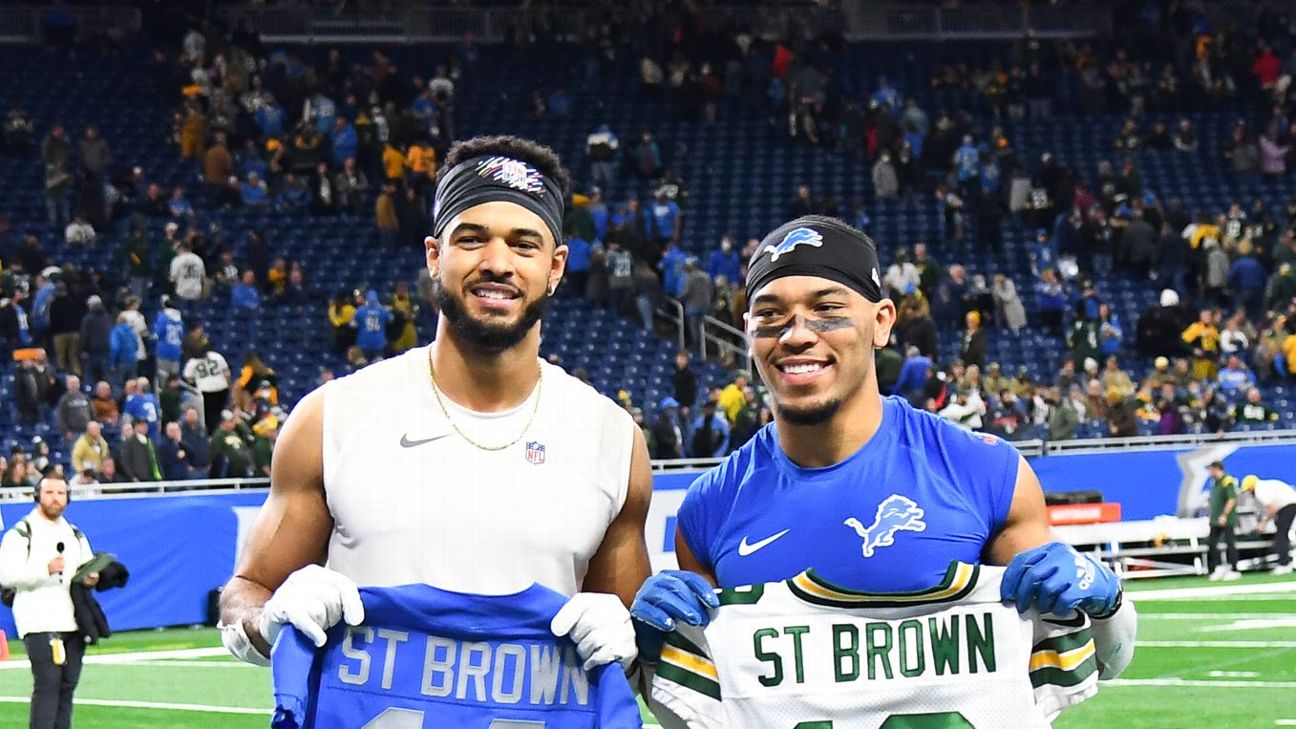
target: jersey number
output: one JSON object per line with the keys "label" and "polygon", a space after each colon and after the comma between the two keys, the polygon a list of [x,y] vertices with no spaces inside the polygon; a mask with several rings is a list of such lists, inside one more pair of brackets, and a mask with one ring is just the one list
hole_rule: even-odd
{"label": "jersey number", "polygon": [[[909,714],[893,714],[885,720],[879,729],[975,729],[971,723],[959,712],[939,712],[935,713]],[[832,720],[802,721],[792,729],[834,729]]]}
{"label": "jersey number", "polygon": [[[410,709],[389,707],[364,725],[361,729],[423,729],[424,723],[424,712]],[[494,719],[488,729],[545,729],[545,721],[525,720]]]}

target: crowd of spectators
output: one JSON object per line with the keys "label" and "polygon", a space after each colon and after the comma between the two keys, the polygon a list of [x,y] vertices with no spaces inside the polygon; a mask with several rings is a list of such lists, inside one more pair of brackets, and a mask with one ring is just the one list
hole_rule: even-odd
{"label": "crowd of spectators", "polygon": [[[57,410],[61,438],[79,482],[264,475],[280,417],[275,372],[249,351],[243,369],[232,374],[222,354],[212,350],[201,322],[184,320],[190,304],[218,296],[229,301],[228,316],[236,320],[265,307],[315,305],[324,298],[309,285],[301,262],[282,256],[262,230],[252,230],[244,241],[225,240],[221,213],[235,207],[266,209],[277,215],[372,214],[390,247],[422,240],[437,160],[453,138],[453,95],[462,65],[476,56],[458,52],[428,78],[406,75],[379,51],[365,64],[348,63],[334,49],[316,66],[291,53],[267,51],[245,26],[228,33],[213,25],[194,25],[169,51],[164,43],[153,63],[158,94],[176,103],[171,142],[177,156],[191,164],[196,184],[164,187],[131,160],[119,160],[92,124],[76,142],[55,122],[37,145],[36,125],[19,104],[12,105],[3,122],[3,154],[23,158],[39,153],[48,221],[70,246],[96,247],[103,232],[120,232],[119,258],[101,269],[50,260],[36,234],[16,241],[0,217],[0,344],[19,353],[14,392],[20,424],[35,425]],[[416,320],[432,296],[424,275],[417,300],[401,282],[383,305],[373,290],[367,296],[340,294],[328,311],[349,370],[417,344]],[[46,465],[34,468],[21,444],[0,468],[3,483],[33,482]],[[158,408],[150,387],[164,397],[180,392],[186,409]],[[141,312],[151,304],[159,311],[151,327]],[[142,394],[154,398],[153,408],[134,405]],[[50,451],[44,439],[35,438],[32,449]],[[94,407],[89,421],[79,414],[87,404]]]}
{"label": "crowd of spectators", "polygon": [[[1196,154],[1201,143],[1191,122],[1147,122],[1147,112],[1236,111],[1244,118],[1220,144],[1222,164],[1238,183],[1287,181],[1296,153],[1292,44],[1287,23],[1261,22],[1255,34],[1219,31],[1177,4],[1164,12],[1149,4],[1105,40],[1045,40],[1029,34],[1004,54],[982,63],[939,66],[921,94],[879,77],[871,93],[847,93],[835,73],[842,51],[833,38],[793,33],[773,43],[739,26],[707,26],[687,5],[640,17],[633,8],[591,25],[583,37],[583,75],[637,74],[648,103],[671,105],[685,118],[715,124],[721,103],[765,112],[778,135],[852,155],[870,167],[874,198],[838,201],[803,183],[792,196],[787,215],[832,214],[868,231],[871,209],[931,211],[939,227],[931,241],[882,241],[891,254],[884,282],[900,313],[893,346],[878,353],[883,389],[969,427],[1066,439],[1088,423],[1111,435],[1133,435],[1145,421],[1164,434],[1274,421],[1255,384],[1290,378],[1296,368],[1296,199],[1281,210],[1241,198],[1223,210],[1196,210],[1145,184],[1134,153]],[[425,232],[437,163],[455,137],[455,93],[479,55],[470,37],[430,71],[403,69],[379,50],[358,63],[333,49],[313,64],[292,51],[269,49],[246,27],[195,26],[154,59],[158,93],[176,104],[171,145],[192,167],[194,184],[163,187],[130,160],[118,159],[93,124],[72,134],[56,123],[43,135],[19,104],[9,107],[1,140],[6,155],[40,155],[47,217],[69,246],[95,247],[108,231],[124,231],[117,266],[86,271],[47,258],[36,235],[16,241],[0,218],[0,341],[31,354],[17,365],[14,402],[24,424],[57,410],[61,434],[96,480],[262,473],[281,414],[273,371],[252,354],[236,376],[186,313],[188,303],[227,294],[232,318],[259,308],[321,303],[304,270],[256,230],[244,241],[226,241],[220,211],[241,207],[287,216],[371,215],[383,246],[418,246]],[[680,303],[689,347],[698,348],[705,316],[741,328],[744,270],[762,231],[740,231],[706,242],[686,238],[689,188],[672,163],[689,151],[646,130],[600,126],[586,139],[587,160],[568,160],[579,182],[563,227],[571,250],[565,287],[654,328],[654,312],[667,297]],[[642,424],[656,457],[713,456],[736,448],[770,417],[761,392],[745,375],[702,396],[684,353],[673,396],[655,405],[656,421]],[[413,288],[404,281],[385,297],[364,282],[329,299],[326,314],[348,371],[414,346],[434,306],[426,273]],[[1115,112],[1129,117],[1111,143],[1111,161],[1075,170],[1055,154],[1020,151],[1000,121]],[[987,359],[989,337],[1015,336],[1030,327],[1063,339],[1069,352],[1053,382]],[[1160,303],[1134,322],[1122,322],[1103,291],[1117,271],[1163,289]],[[963,265],[1018,231],[1029,231],[1031,269],[971,276]],[[530,94],[532,116],[563,116],[589,100],[576,78],[571,85]],[[44,441],[0,468],[6,483],[32,478]],[[512,51],[555,42],[541,27],[513,28]],[[650,199],[607,200],[602,191],[626,180],[651,189]],[[957,358],[942,356],[939,333],[958,330],[962,339]],[[1136,357],[1156,363],[1144,377]],[[151,327],[140,310],[160,310]]]}
{"label": "crowd of spectators", "polygon": [[[818,41],[767,43],[739,29],[699,30],[685,11],[661,38],[649,32],[639,70],[645,97],[679,105],[683,116],[714,122],[714,98],[755,107],[768,101],[772,123],[786,124],[789,137],[863,157],[871,166],[875,205],[910,209],[932,199],[940,240],[899,246],[883,281],[900,310],[894,348],[880,355],[889,367],[885,388],[958,422],[1006,434],[1070,438],[1086,423],[1106,435],[1171,434],[1274,422],[1277,414],[1259,401],[1260,391],[1215,379],[1232,352],[1254,382],[1280,382],[1296,373],[1296,201],[1274,210],[1259,199],[1218,210],[1196,209],[1145,184],[1134,153],[1197,154],[1200,143],[1191,122],[1146,122],[1146,113],[1237,109],[1245,118],[1219,146],[1236,183],[1285,181],[1296,151],[1296,98],[1288,75],[1295,68],[1289,24],[1264,14],[1254,34],[1219,30],[1178,5],[1162,14],[1150,8],[1125,20],[1112,40],[1049,41],[1029,34],[1006,55],[982,65],[940,66],[931,79],[932,113],[884,78],[867,98],[850,98],[832,78],[838,51]],[[696,348],[704,315],[741,327],[745,266],[758,241],[728,234],[698,257],[696,242],[681,239],[688,187],[671,172],[669,145],[648,130],[616,130],[602,124],[587,139],[588,186],[574,197],[568,219],[569,285],[599,304],[639,318],[647,329],[662,298],[674,298],[685,312],[686,341]],[[1022,155],[998,121],[1094,113],[1127,114],[1106,160],[1092,170],[1073,169],[1052,153]],[[1029,326],[1063,340],[1069,362],[1054,382],[1031,380],[1024,370],[1002,375],[998,363],[986,363],[988,330],[1015,336]],[[959,262],[944,266],[929,253],[931,246],[965,260],[1004,246],[1004,231],[1029,231],[1030,270],[971,276]],[[1123,322],[1102,289],[1118,273],[1166,290],[1162,298],[1178,307]],[[838,216],[867,231],[872,223],[863,199],[844,204],[803,183],[788,206],[788,217],[814,213]],[[1243,337],[1226,353],[1191,328],[1198,305]],[[653,200],[605,201],[602,187],[622,178],[654,180]],[[1190,363],[1193,380],[1139,379],[1136,355],[1174,369]],[[1172,320],[1173,337],[1151,346],[1144,330],[1157,315]],[[958,357],[941,360],[938,332],[962,331]]]}

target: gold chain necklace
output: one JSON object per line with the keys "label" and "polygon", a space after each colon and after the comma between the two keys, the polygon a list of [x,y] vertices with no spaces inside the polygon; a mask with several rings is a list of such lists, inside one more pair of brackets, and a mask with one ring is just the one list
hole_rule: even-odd
{"label": "gold chain necklace", "polygon": [[467,435],[457,424],[451,416],[442,398],[441,390],[436,381],[432,358],[432,351],[429,347],[428,354],[428,369],[435,397],[442,413],[457,434],[471,445],[481,450],[492,452],[505,450],[520,442],[529,430],[537,414],[541,397],[540,391],[543,375],[543,367],[539,370],[535,394],[535,404],[527,422],[517,437],[508,443],[500,446],[490,446],[479,443]]}

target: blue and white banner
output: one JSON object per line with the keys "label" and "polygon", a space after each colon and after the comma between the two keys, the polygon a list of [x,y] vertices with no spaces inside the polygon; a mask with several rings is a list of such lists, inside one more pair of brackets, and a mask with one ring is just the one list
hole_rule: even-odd
{"label": "blue and white banner", "polygon": [[1217,460],[1222,461],[1227,472],[1241,480],[1247,473],[1296,484],[1296,445],[1248,445],[1242,442],[1232,441],[1181,448],[1121,452],[1117,450],[1089,453],[1054,455],[1030,460],[1046,492],[1100,491],[1105,501],[1121,503],[1123,520],[1148,520],[1160,515],[1195,516],[1207,506],[1208,480],[1207,465]]}
{"label": "blue and white banner", "polygon": [[[233,571],[237,552],[265,496],[264,490],[218,494],[183,494],[78,500],[71,503],[66,516],[86,534],[95,550],[114,552],[132,573],[128,588],[97,593],[114,630],[123,630],[200,623],[206,620],[208,593],[223,584]],[[1207,464],[1222,459],[1228,471],[1239,478],[1247,474],[1296,482],[1296,445],[1251,445],[1224,443],[1189,448],[1047,456],[1031,460],[1047,492],[1098,490],[1107,501],[1120,502],[1125,520],[1141,520],[1163,515],[1191,516],[1205,505]],[[674,568],[675,516],[696,471],[674,471],[655,474],[655,491],[646,526],[646,540],[654,570]],[[31,511],[31,502],[0,503],[0,516],[9,528]],[[0,628],[14,636],[11,614],[7,608],[0,608]]]}

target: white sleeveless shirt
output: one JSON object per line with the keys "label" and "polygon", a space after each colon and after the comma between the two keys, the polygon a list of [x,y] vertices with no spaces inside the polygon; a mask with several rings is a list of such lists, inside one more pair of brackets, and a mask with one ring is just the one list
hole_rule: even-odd
{"label": "white sleeveless shirt", "polygon": [[[518,407],[499,413],[476,413],[459,406],[441,394],[454,424],[448,421],[438,405],[428,370],[428,347],[420,347],[324,385],[323,452],[324,488],[334,527],[328,546],[328,566],[364,586],[378,587],[422,583],[449,590],[480,594],[507,594],[537,583],[569,596],[580,590],[590,561],[626,500],[635,425],[628,413],[590,387],[543,361],[540,386]],[[482,451],[456,432],[455,424],[480,445],[495,446],[510,442],[526,429],[517,443],[501,451]]]}

